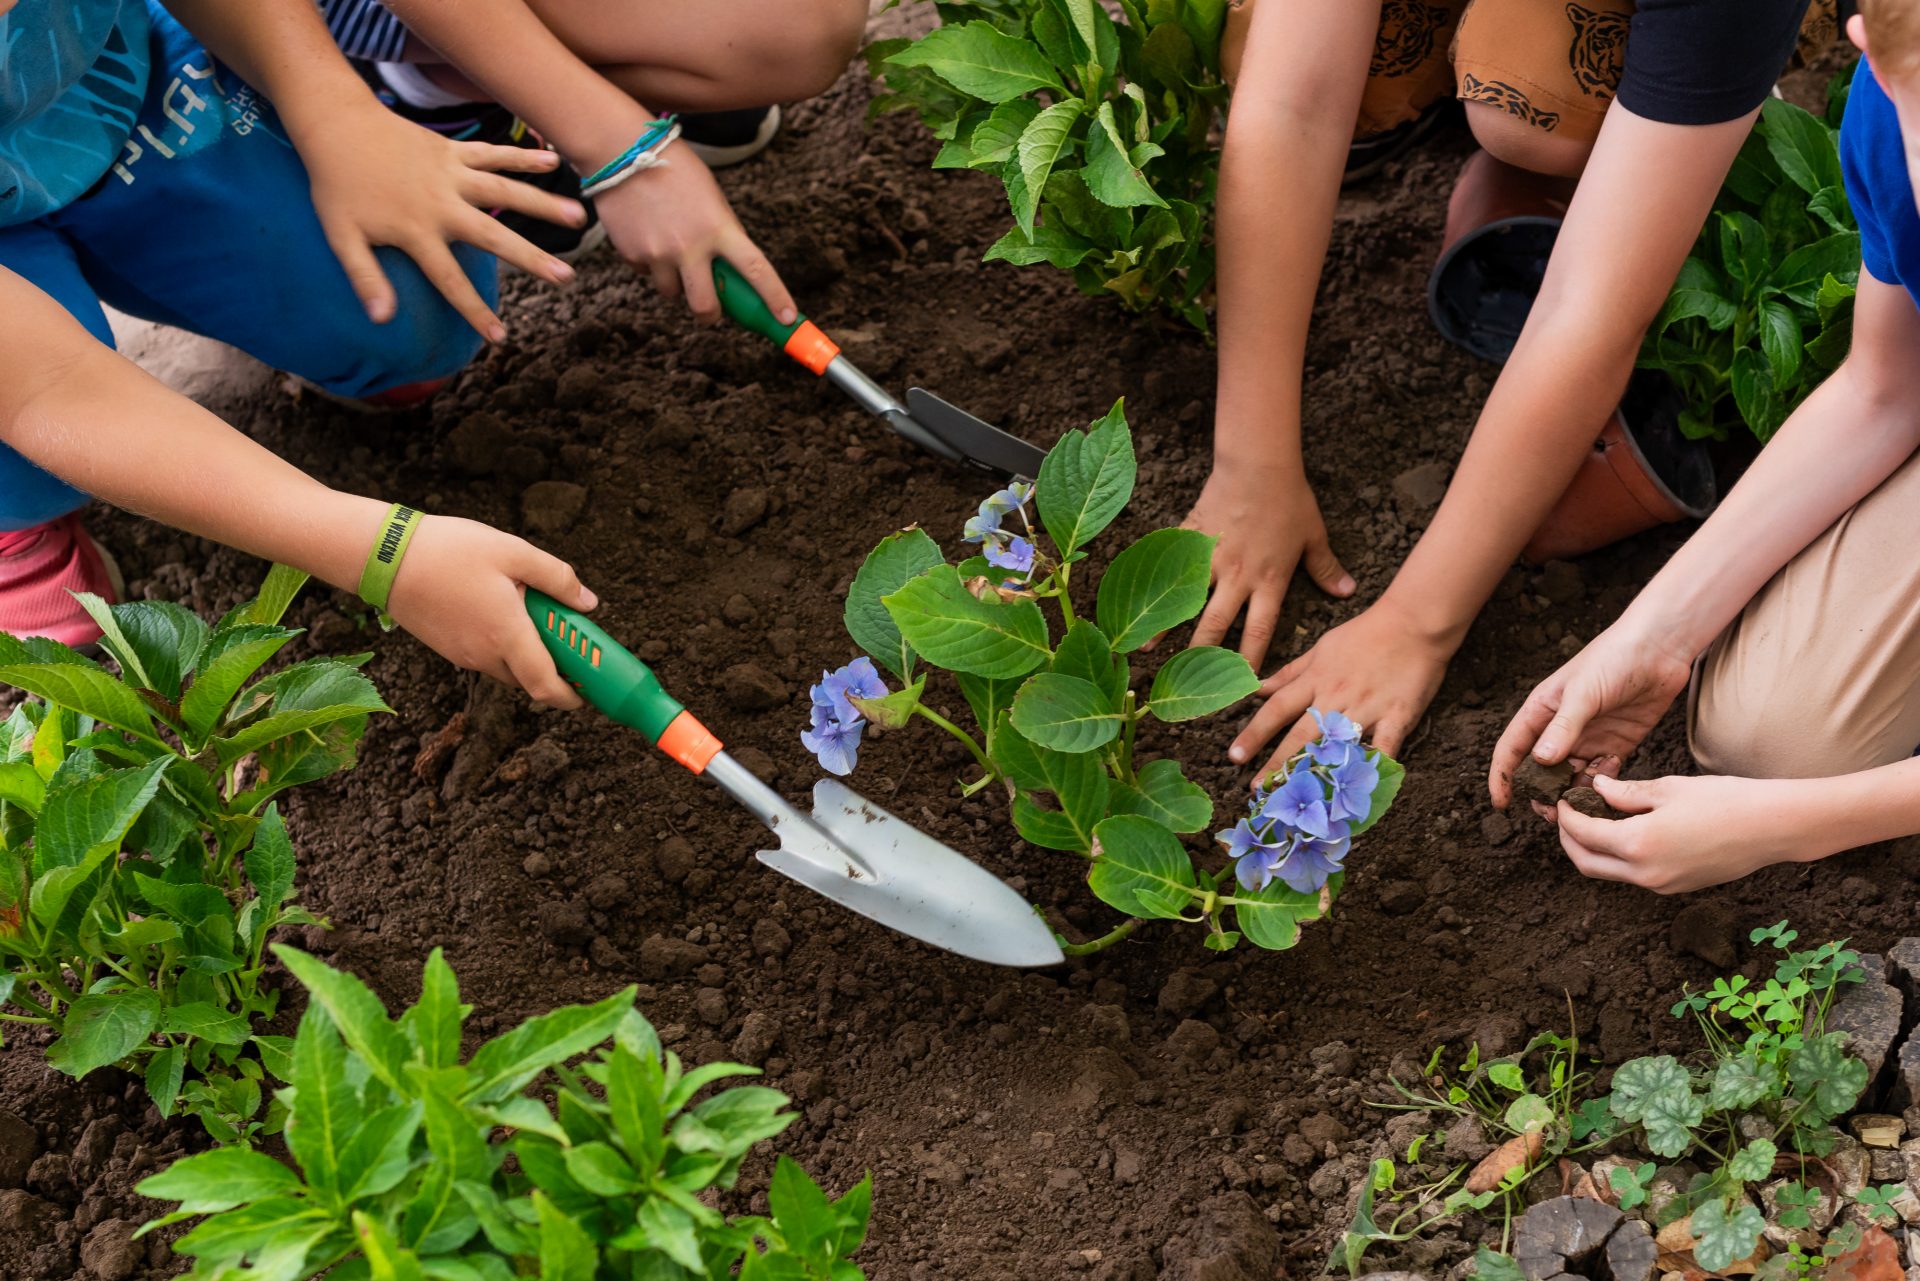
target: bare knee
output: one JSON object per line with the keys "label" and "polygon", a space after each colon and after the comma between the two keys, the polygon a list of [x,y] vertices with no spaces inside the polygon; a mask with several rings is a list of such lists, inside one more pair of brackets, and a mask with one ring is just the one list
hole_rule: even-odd
{"label": "bare knee", "polygon": [[734,71],[753,70],[745,85],[757,104],[778,101],[797,101],[820,95],[832,87],[861,50],[865,38],[867,11],[866,0],[780,0],[776,17],[757,25],[752,51]]}
{"label": "bare knee", "polygon": [[1470,127],[1480,145],[1498,160],[1531,172],[1555,176],[1574,177],[1580,174],[1592,150],[1592,141],[1552,133],[1530,124],[1494,105],[1480,102],[1466,102],[1465,107]]}

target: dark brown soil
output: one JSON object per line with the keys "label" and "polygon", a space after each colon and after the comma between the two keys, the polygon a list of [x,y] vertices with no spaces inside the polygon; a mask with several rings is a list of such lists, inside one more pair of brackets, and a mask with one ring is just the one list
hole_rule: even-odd
{"label": "dark brown soil", "polygon": [[[877,930],[755,864],[764,833],[711,789],[594,716],[545,713],[450,668],[402,634],[382,636],[348,597],[311,590],[295,608],[314,652],[377,651],[370,671],[398,710],[368,732],[360,769],[292,800],[306,902],[337,925],[305,941],[400,1003],[414,996],[425,950],[445,946],[486,1035],[532,1013],[639,981],[645,1008],[684,1057],[750,1057],[805,1110],[783,1145],[836,1189],[874,1171],[877,1215],[861,1262],[878,1281],[1091,1277],[1230,1280],[1316,1273],[1349,1188],[1388,1118],[1370,1106],[1395,1059],[1472,1037],[1491,1053],[1574,1016],[1605,1059],[1690,1043],[1664,1006],[1752,927],[1789,915],[1807,938],[1846,935],[1875,948],[1911,932],[1920,858],[1911,844],[1771,871],[1695,898],[1709,907],[1670,939],[1680,902],[1578,877],[1544,822],[1488,807],[1485,765],[1498,731],[1530,687],[1613,618],[1681,536],[1667,530],[1558,571],[1510,573],[1404,758],[1410,775],[1397,808],[1356,853],[1338,911],[1290,953],[1204,953],[1194,932],[1150,927],[1110,953],[1045,974],[994,971]],[[605,602],[598,616],[787,795],[802,798],[817,772],[799,742],[809,680],[850,657],[840,600],[859,559],[883,533],[917,520],[949,542],[991,482],[919,455],[754,338],[695,327],[604,257],[567,293],[514,285],[515,336],[425,412],[379,419],[275,394],[214,406],[328,482],[528,531],[573,561]],[[865,127],[866,83],[852,74],[827,98],[797,107],[771,154],[725,178],[741,212],[809,309],[876,379],[919,383],[1043,443],[1126,397],[1142,463],[1139,495],[1110,546],[1183,516],[1207,470],[1214,357],[1204,343],[1076,295],[1058,273],[977,264],[1005,222],[998,185],[980,175],[929,172],[925,131],[898,116]],[[1306,456],[1340,555],[1362,584],[1358,601],[1336,605],[1302,581],[1286,607],[1290,653],[1376,595],[1428,519],[1434,482],[1455,462],[1495,371],[1446,346],[1426,322],[1423,287],[1466,141],[1456,133],[1343,199],[1310,355]],[[128,1186],[191,1132],[150,1118],[122,1079],[66,1084],[17,1041],[0,1058],[0,1105],[29,1119],[46,1151],[26,1186],[49,1203],[25,1240],[0,1222],[0,1278],[45,1281],[81,1275],[80,1240],[100,1220],[149,1214]],[[1067,857],[1022,846],[996,803],[955,798],[963,758],[925,735],[873,741],[852,783],[1091,931],[1110,923]],[[120,514],[96,522],[139,593],[217,613],[252,589],[258,563]],[[1147,747],[1181,757],[1228,811],[1246,782],[1224,759],[1234,725],[1225,718],[1156,732]],[[1684,744],[1670,720],[1632,772],[1684,769]]]}

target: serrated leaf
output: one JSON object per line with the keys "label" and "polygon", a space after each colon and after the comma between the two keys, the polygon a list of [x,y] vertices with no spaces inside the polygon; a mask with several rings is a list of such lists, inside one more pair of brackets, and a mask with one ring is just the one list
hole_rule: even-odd
{"label": "serrated leaf", "polygon": [[1766,1224],[1764,1216],[1758,1208],[1743,1202],[1730,1214],[1724,1200],[1710,1200],[1691,1212],[1690,1225],[1695,1241],[1693,1253],[1697,1263],[1709,1272],[1719,1272],[1749,1257],[1757,1249]]}
{"label": "serrated leaf", "polygon": [[1777,1152],[1776,1146],[1772,1141],[1762,1138],[1756,1139],[1739,1149],[1727,1164],[1726,1171],[1730,1177],[1743,1182],[1758,1182],[1771,1176]]}
{"label": "serrated leaf", "polygon": [[146,1042],[156,1029],[161,1015],[161,1000],[153,991],[142,988],[82,996],[69,1005],[62,1023],[62,1035],[46,1049],[45,1062],[76,1080],[99,1068],[118,1062]]}
{"label": "serrated leaf", "polygon": [[1527,1134],[1542,1131],[1553,1122],[1554,1116],[1551,1106],[1541,1097],[1531,1094],[1524,1094],[1509,1104],[1504,1117],[1505,1124],[1516,1133]]}
{"label": "serrated leaf", "polygon": [[231,734],[214,738],[209,744],[225,767],[274,741],[340,721],[377,712],[391,712],[369,680],[350,662],[339,660],[309,660],[264,679],[242,696],[244,700],[260,693],[272,696],[268,711]]}
{"label": "serrated leaf", "polygon": [[915,655],[882,600],[921,574],[944,562],[939,546],[922,530],[915,528],[894,533],[881,540],[865,560],[849,587],[844,613],[845,625],[854,643],[902,681],[909,678]]}
{"label": "serrated leaf", "polygon": [[971,133],[967,144],[969,167],[992,168],[1014,159],[1015,149],[1023,133],[1040,111],[1040,104],[1028,98],[1018,98],[996,105]]}
{"label": "serrated leaf", "polygon": [[140,601],[110,606],[88,592],[76,595],[103,630],[102,645],[115,657],[134,684],[152,690],[170,701],[179,699],[183,677],[194,669],[208,640],[209,630],[204,621],[178,604],[162,601]]}
{"label": "serrated leaf", "polygon": [[1046,848],[1085,851],[1091,847],[1095,825],[1106,816],[1110,782],[1097,757],[1088,754],[1058,752],[1035,744],[1011,726],[1010,719],[995,732],[996,760],[1020,789],[1052,792],[1060,806],[1058,812],[1039,808],[1028,796],[1015,797],[1015,824],[1027,839]]}
{"label": "serrated leaf", "polygon": [[608,1040],[633,1004],[636,988],[629,986],[594,1004],[565,1006],[534,1018],[484,1044],[469,1061],[466,1097],[481,1102],[492,1102],[514,1094],[545,1070]]}
{"label": "serrated leaf", "polygon": [[169,755],[157,758],[144,767],[107,771],[79,782],[49,789],[35,832],[34,869],[36,877],[56,867],[69,867],[80,863],[93,849],[116,848],[161,786],[161,776],[177,759]]}
{"label": "serrated leaf", "polygon": [[1167,528],[1148,533],[1116,556],[1099,583],[1095,618],[1117,653],[1130,653],[1155,636],[1196,616],[1205,605],[1215,538],[1190,529]]}
{"label": "serrated leaf", "polygon": [[1171,759],[1158,759],[1139,767],[1134,785],[1114,784],[1109,804],[1112,813],[1137,815],[1152,820],[1177,833],[1189,833],[1203,830],[1212,819],[1213,801],[1206,791],[1184,777],[1179,763]]}
{"label": "serrated leaf", "polygon": [[149,709],[139,695],[99,666],[65,646],[38,637],[26,643],[0,632],[0,684],[9,684],[100,722],[152,741],[155,731]]}
{"label": "serrated leaf", "polygon": [[1768,1094],[1771,1088],[1759,1062],[1751,1056],[1743,1054],[1721,1060],[1714,1073],[1709,1090],[1709,1102],[1715,1111],[1739,1112],[1753,1106]]}
{"label": "serrated leaf", "polygon": [[1038,113],[1022,133],[1015,149],[1015,161],[1019,167],[1025,192],[1030,196],[1023,208],[1016,208],[1016,220],[1022,232],[1030,236],[1034,229],[1033,215],[1038,195],[1043,192],[1054,166],[1068,145],[1072,131],[1084,112],[1084,105],[1079,98],[1068,98],[1054,103]]}
{"label": "serrated leaf", "polygon": [[254,838],[244,857],[245,873],[258,898],[269,908],[277,908],[286,900],[291,891],[295,873],[295,858],[291,840],[276,806],[270,805],[255,830]]}
{"label": "serrated leaf", "polygon": [[1219,712],[1258,690],[1260,680],[1240,653],[1218,647],[1187,648],[1165,663],[1155,676],[1147,707],[1159,720],[1171,722],[1185,721]]}
{"label": "serrated leaf", "polygon": [[1812,195],[1823,189],[1842,185],[1843,177],[1834,130],[1803,109],[1783,100],[1770,98],[1763,106],[1761,116],[1768,151],[1783,173],[1806,194]]}
{"label": "serrated leaf", "polygon": [[974,598],[953,566],[939,565],[918,576],[881,600],[908,643],[929,661],[947,669],[992,678],[1010,678],[1026,674],[1050,658],[1046,621],[1038,605],[1030,599],[995,604]]}
{"label": "serrated leaf", "polygon": [[274,562],[270,567],[259,591],[253,600],[243,605],[222,622],[221,626],[259,625],[272,626],[278,625],[298,593],[310,579],[308,574],[289,565]]}
{"label": "serrated leaf", "polygon": [[406,1042],[372,989],[355,976],[331,967],[304,952],[285,945],[274,945],[272,951],[307,990],[313,1002],[325,1010],[330,1022],[378,1080],[400,1095],[407,1092],[401,1069],[408,1056]]}
{"label": "serrated leaf", "polygon": [[888,67],[924,68],[959,91],[988,102],[1001,103],[1042,89],[1064,94],[1064,88],[1051,62],[1034,46],[1003,33],[988,22],[976,21],[956,26],[942,26],[886,59]]}
{"label": "serrated leaf", "polygon": [[175,1044],[161,1049],[149,1056],[143,1079],[148,1094],[161,1118],[170,1118],[176,1111],[185,1071],[186,1045]]}
{"label": "serrated leaf", "polygon": [[1085,431],[1070,430],[1047,452],[1036,483],[1036,504],[1044,526],[1063,555],[1079,550],[1110,525],[1131,499],[1138,471],[1122,399]]}
{"label": "serrated leaf", "polygon": [[45,782],[28,760],[14,760],[0,763],[0,802],[18,806],[31,816],[39,816],[45,798]]}
{"label": "serrated leaf", "polygon": [[1138,166],[1119,130],[1111,101],[1105,101],[1098,108],[1088,135],[1086,163],[1082,172],[1092,195],[1102,203],[1112,207],[1155,206],[1166,207],[1166,201],[1156,193]]}
{"label": "serrated leaf", "polygon": [[1044,262],[1064,270],[1073,269],[1096,251],[1093,244],[1070,229],[1048,224],[1033,226],[1030,232],[1016,225],[990,247],[983,257],[982,262],[1004,261],[1019,267]]}
{"label": "serrated leaf", "polygon": [[[1167,918],[1179,914],[1165,910],[1164,900],[1154,901],[1140,896],[1143,889],[1176,894],[1195,887],[1192,861],[1173,832],[1148,819],[1130,814],[1107,818],[1095,827],[1094,860],[1088,876],[1089,886],[1101,900],[1130,916]],[[1194,896],[1182,894],[1182,898],[1191,903]]]}
{"label": "serrated leaf", "polygon": [[215,728],[238,690],[298,632],[293,630],[263,625],[246,625],[217,632],[206,646],[194,679],[180,699],[181,716],[191,738],[199,743]]}
{"label": "serrated leaf", "polygon": [[1055,651],[1049,670],[1055,674],[1076,677],[1092,684],[1101,691],[1109,709],[1118,712],[1123,708],[1126,692],[1127,671],[1124,664],[1116,662],[1107,638],[1093,623],[1083,619],[1075,619]]}
{"label": "serrated leaf", "polygon": [[182,1213],[206,1214],[296,1191],[302,1186],[295,1172],[267,1155],[243,1148],[219,1148],[177,1160],[165,1170],[141,1181],[134,1190],[149,1198],[179,1202]]}
{"label": "serrated leaf", "polygon": [[209,1001],[182,1003],[166,1009],[161,1019],[159,1030],[172,1035],[195,1037],[221,1045],[243,1045],[249,1038],[249,1026],[244,1016],[225,1010]]}

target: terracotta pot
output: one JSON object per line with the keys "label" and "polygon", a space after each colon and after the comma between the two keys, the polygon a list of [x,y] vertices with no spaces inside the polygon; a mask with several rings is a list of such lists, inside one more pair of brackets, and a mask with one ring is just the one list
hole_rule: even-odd
{"label": "terracotta pot", "polygon": [[1541,283],[1572,190],[1569,180],[1534,174],[1499,162],[1484,151],[1475,153],[1464,166],[1450,198],[1442,252],[1429,280],[1428,303],[1433,324],[1449,341],[1482,358],[1500,363],[1511,353]]}
{"label": "terracotta pot", "polygon": [[1613,412],[1570,485],[1521,554],[1531,564],[1585,554],[1661,524],[1708,515],[1718,496],[1711,460],[1703,443],[1686,439],[1677,426],[1678,395],[1665,377],[1643,371],[1636,373],[1621,406]]}

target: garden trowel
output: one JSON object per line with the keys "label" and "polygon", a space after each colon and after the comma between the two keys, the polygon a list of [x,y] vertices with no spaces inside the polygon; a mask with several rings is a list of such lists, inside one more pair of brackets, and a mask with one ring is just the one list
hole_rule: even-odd
{"label": "garden trowel", "polygon": [[530,587],[524,596],[527,609],[562,675],[601,713],[637,731],[682,766],[717,783],[779,838],[778,848],[758,851],[759,861],[828,898],[888,928],[973,959],[1006,966],[1040,966],[1061,963],[1063,955],[1045,921],[1013,889],[980,866],[829,778],[815,783],[812,816],[802,814],[723,750],[721,742],[663,689],[651,669],[588,618]]}
{"label": "garden trowel", "polygon": [[921,388],[910,388],[904,405],[849,361],[835,342],[802,314],[791,324],[781,324],[745,277],[725,259],[716,258],[713,265],[715,285],[724,312],[741,326],[776,343],[799,364],[831,382],[865,408],[885,420],[896,433],[940,457],[1026,480],[1037,478],[1044,450],[965,412]]}

